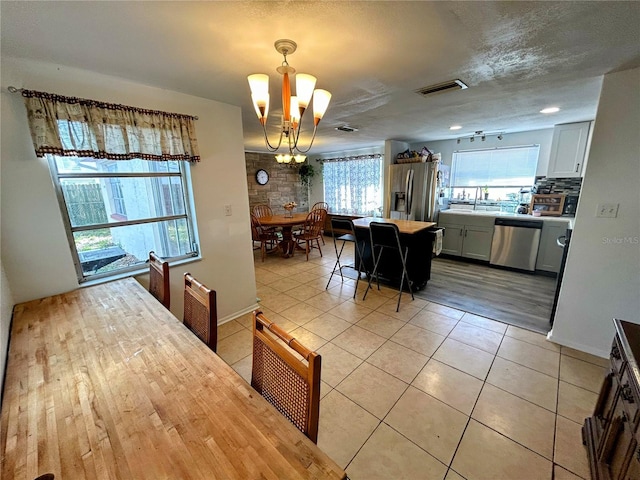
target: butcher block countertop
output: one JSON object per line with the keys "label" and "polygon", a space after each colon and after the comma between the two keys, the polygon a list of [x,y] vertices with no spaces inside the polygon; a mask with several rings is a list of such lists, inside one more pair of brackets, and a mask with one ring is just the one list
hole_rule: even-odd
{"label": "butcher block countertop", "polygon": [[400,233],[411,234],[433,227],[437,224],[433,222],[426,222],[394,219],[374,217],[364,217],[362,218],[354,219],[353,223],[356,228],[369,228],[370,222],[392,223],[397,225]]}
{"label": "butcher block countertop", "polygon": [[17,305],[14,312],[1,417],[2,479],[31,480],[46,473],[54,474],[56,480],[103,479],[272,479],[345,478],[345,472],[279,413],[218,356],[207,347],[133,279],[124,279]]}

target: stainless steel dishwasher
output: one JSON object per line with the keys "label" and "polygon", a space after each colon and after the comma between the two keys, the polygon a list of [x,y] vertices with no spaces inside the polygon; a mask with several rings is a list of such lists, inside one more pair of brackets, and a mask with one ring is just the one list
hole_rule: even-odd
{"label": "stainless steel dishwasher", "polygon": [[520,269],[525,270],[534,271],[535,267],[543,222],[534,220],[518,220],[503,218],[496,218],[494,226],[494,231],[491,248],[490,260],[490,264]]}

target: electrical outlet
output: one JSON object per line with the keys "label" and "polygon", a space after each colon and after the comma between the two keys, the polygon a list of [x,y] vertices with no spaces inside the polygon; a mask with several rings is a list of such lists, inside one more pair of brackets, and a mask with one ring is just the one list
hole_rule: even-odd
{"label": "electrical outlet", "polygon": [[618,212],[619,204],[612,204],[606,203],[604,204],[598,204],[597,206],[596,217],[611,218],[616,218]]}
{"label": "electrical outlet", "polygon": [[232,214],[232,207],[229,203],[229,205],[224,205],[224,210],[225,216],[231,216]]}

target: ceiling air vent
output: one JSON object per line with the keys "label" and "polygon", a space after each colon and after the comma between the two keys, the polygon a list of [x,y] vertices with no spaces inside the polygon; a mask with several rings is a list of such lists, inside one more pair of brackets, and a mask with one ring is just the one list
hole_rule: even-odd
{"label": "ceiling air vent", "polygon": [[344,125],[334,128],[339,131],[351,133],[352,132],[357,132],[358,130],[358,129],[347,125]]}
{"label": "ceiling air vent", "polygon": [[468,87],[465,83],[458,79],[454,79],[456,80],[449,81],[434,85],[421,88],[415,91],[420,95],[425,96],[448,91],[455,90],[467,89]]}

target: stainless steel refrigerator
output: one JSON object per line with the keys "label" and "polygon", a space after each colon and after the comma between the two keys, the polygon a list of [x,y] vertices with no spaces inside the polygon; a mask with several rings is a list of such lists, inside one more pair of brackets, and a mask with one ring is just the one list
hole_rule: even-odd
{"label": "stainless steel refrigerator", "polygon": [[397,219],[436,222],[440,195],[444,195],[444,190],[448,185],[449,167],[438,162],[395,164],[390,166],[390,207],[389,218]]}

